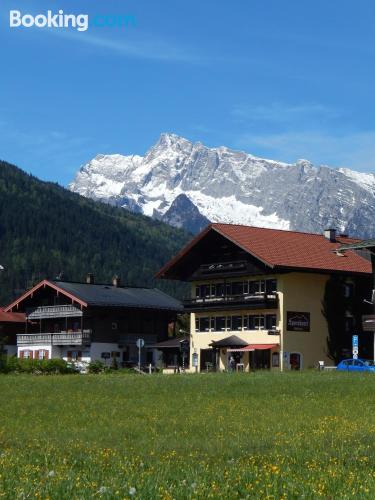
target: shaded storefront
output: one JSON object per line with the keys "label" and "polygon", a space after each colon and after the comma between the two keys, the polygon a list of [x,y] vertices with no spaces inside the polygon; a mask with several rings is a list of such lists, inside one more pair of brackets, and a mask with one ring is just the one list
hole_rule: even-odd
{"label": "shaded storefront", "polygon": [[[279,345],[275,343],[269,344],[250,344],[236,336],[233,335],[218,341],[211,342],[211,349],[212,369],[219,371],[248,371],[260,369],[264,369],[279,368],[280,359],[279,358]],[[208,369],[206,358],[209,358],[208,350],[204,350],[206,355],[202,356],[201,350],[201,370]]]}

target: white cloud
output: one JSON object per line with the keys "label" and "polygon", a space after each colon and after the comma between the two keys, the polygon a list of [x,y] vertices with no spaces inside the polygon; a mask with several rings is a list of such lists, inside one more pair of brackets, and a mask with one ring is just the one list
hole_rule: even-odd
{"label": "white cloud", "polygon": [[198,64],[206,61],[203,57],[187,48],[183,48],[177,45],[174,41],[167,42],[159,38],[141,35],[132,33],[121,39],[117,39],[94,35],[87,32],[78,33],[66,30],[50,30],[49,33],[59,36],[62,38],[73,41],[77,43],[113,52],[128,57],[171,62],[193,63]]}

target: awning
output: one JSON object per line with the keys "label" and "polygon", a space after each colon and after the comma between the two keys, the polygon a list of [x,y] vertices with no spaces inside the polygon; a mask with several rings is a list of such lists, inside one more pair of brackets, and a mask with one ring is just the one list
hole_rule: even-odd
{"label": "awning", "polygon": [[210,345],[211,347],[216,348],[230,348],[234,349],[243,348],[247,346],[247,342],[234,335],[233,335],[218,341],[212,341]]}
{"label": "awning", "polygon": [[236,349],[228,349],[228,352],[242,352],[260,350],[266,350],[271,349],[274,347],[278,346],[278,344],[250,344],[245,347]]}
{"label": "awning", "polygon": [[245,346],[247,347],[239,348],[227,349],[228,352],[239,352],[252,351],[256,350],[254,348],[250,346]]}

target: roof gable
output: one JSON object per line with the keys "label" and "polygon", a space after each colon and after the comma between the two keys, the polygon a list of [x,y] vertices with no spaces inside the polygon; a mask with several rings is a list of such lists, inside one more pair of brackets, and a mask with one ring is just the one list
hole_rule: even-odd
{"label": "roof gable", "polygon": [[73,301],[77,302],[79,304],[84,307],[87,307],[87,303],[77,296],[75,296],[57,285],[57,284],[51,281],[47,280],[43,280],[27,291],[9,305],[4,309],[6,312],[13,311],[14,308],[18,309],[20,303],[26,299],[33,296],[37,291],[43,288],[49,287],[66,296]]}

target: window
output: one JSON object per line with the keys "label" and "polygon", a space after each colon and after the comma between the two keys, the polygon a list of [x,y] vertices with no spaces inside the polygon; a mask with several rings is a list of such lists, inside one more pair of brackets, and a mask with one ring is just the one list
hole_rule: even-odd
{"label": "window", "polygon": [[215,318],[215,331],[225,331],[226,329],[226,317],[224,316],[219,316]]}
{"label": "window", "polygon": [[231,316],[230,321],[231,319],[231,325],[230,329],[233,330],[242,330],[242,316]]}
{"label": "window", "polygon": [[49,359],[49,351],[47,350],[42,350],[44,349],[35,351],[35,359],[41,360],[45,360]]}
{"label": "window", "polygon": [[262,294],[265,292],[265,281],[263,280],[260,280],[256,281],[250,281],[249,284],[249,292],[251,295],[255,295]]}
{"label": "window", "polygon": [[215,294],[214,292],[215,297],[223,297],[225,294],[225,290],[224,283],[217,283],[215,286]]}
{"label": "window", "polygon": [[265,325],[265,319],[264,315],[260,315],[258,316],[254,316],[254,329],[257,330],[263,330]]}
{"label": "window", "polygon": [[29,350],[23,350],[19,352],[19,357],[25,359],[33,359],[33,351]]}
{"label": "window", "polygon": [[80,351],[68,351],[67,354],[67,360],[70,361],[81,361],[82,357],[82,352]]}
{"label": "window", "polygon": [[248,330],[250,329],[249,326],[249,318],[246,314],[243,318],[243,328],[244,330]]}
{"label": "window", "polygon": [[112,322],[112,330],[117,330],[118,328],[118,323],[116,322]]}
{"label": "window", "polygon": [[205,285],[201,285],[201,297],[209,297],[211,293],[211,286],[206,284]]}
{"label": "window", "polygon": [[244,329],[247,330],[255,330],[264,329],[264,315],[250,315],[244,317]]}
{"label": "window", "polygon": [[196,298],[200,298],[201,297],[200,292],[201,294],[200,287],[199,285],[196,286],[196,290],[195,294]]}
{"label": "window", "polygon": [[255,328],[255,317],[256,316],[251,315],[247,316],[247,329],[250,330],[254,330]]}
{"label": "window", "polygon": [[277,291],[277,280],[275,279],[267,279],[266,282],[266,293],[269,294],[275,294]]}
{"label": "window", "polygon": [[232,295],[232,283],[226,283],[225,286],[225,294],[228,296]]}
{"label": "window", "polygon": [[269,330],[276,330],[276,314],[271,314],[273,315],[266,315],[265,321],[266,319],[266,329]]}
{"label": "window", "polygon": [[243,294],[248,294],[249,292],[249,282],[247,281],[246,280],[243,284]]}
{"label": "window", "polygon": [[208,317],[199,317],[201,318],[196,318],[196,331],[199,332],[206,332],[210,330],[210,318]]}
{"label": "window", "polygon": [[243,288],[243,283],[242,281],[240,282],[233,282],[232,285],[232,294],[235,295],[242,295],[244,287]]}

